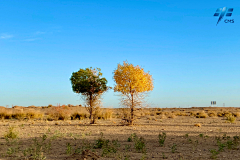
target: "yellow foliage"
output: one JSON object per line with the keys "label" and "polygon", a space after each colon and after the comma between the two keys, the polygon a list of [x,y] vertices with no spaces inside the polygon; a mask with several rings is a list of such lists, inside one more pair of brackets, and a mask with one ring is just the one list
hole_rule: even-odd
{"label": "yellow foliage", "polygon": [[123,65],[118,64],[118,68],[114,71],[114,79],[116,83],[114,90],[120,92],[124,94],[129,94],[142,92],[149,91],[153,90],[153,81],[152,76],[148,73],[144,72],[144,69],[138,66],[132,66],[134,65],[127,63],[129,62],[123,62]]}

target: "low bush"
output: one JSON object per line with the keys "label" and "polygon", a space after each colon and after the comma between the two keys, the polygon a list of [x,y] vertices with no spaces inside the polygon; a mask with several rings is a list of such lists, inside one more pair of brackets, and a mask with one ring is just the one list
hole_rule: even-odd
{"label": "low bush", "polygon": [[48,117],[53,119],[56,120],[66,120],[70,118],[70,108],[68,106],[62,105],[64,106],[52,107],[52,111],[51,109],[50,113],[48,113]]}
{"label": "low bush", "polygon": [[82,113],[76,112],[71,115],[71,120],[76,120],[77,119],[82,120],[90,117],[89,116],[89,115],[85,113]]}
{"label": "low bush", "polygon": [[227,116],[227,122],[234,123],[236,119],[237,118],[232,115],[228,115],[230,116]]}
{"label": "low bush", "polygon": [[207,118],[208,116],[204,111],[200,111],[202,112],[198,112],[196,115],[196,118]]}
{"label": "low bush", "polygon": [[162,145],[163,147],[166,139],[166,134],[164,131],[161,135],[159,132],[158,139],[159,144],[162,148]]}
{"label": "low bush", "polygon": [[23,120],[26,116],[26,114],[22,112],[16,112],[12,114],[12,118],[20,120]]}
{"label": "low bush", "polygon": [[11,125],[8,129],[7,133],[4,135],[5,139],[17,139],[18,137],[18,132],[17,132],[13,129],[16,129],[12,126]]}
{"label": "low bush", "polygon": [[217,112],[213,111],[209,111],[208,114],[209,117],[217,117]]}

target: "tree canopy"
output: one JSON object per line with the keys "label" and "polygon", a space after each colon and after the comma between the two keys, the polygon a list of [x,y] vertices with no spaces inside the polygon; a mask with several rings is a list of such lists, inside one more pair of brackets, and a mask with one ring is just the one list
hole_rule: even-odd
{"label": "tree canopy", "polygon": [[82,95],[99,94],[100,94],[107,90],[107,81],[105,78],[101,78],[102,74],[100,71],[101,71],[99,68],[95,69],[89,68],[85,68],[87,69],[81,69],[77,72],[73,72],[71,78],[70,78],[72,85],[72,90],[77,93],[81,93]]}
{"label": "tree canopy", "polygon": [[153,81],[152,76],[148,73],[150,72],[144,72],[144,69],[138,66],[133,66],[133,64],[129,64],[128,62],[123,62],[123,65],[119,64],[117,68],[114,72],[114,79],[116,83],[114,90],[115,92],[119,92],[123,95],[121,103],[125,106],[130,108],[131,116],[126,119],[130,124],[133,124],[134,118],[134,112],[135,108],[141,105],[143,98],[144,98],[142,93],[150,91],[152,91],[154,87],[153,85]]}
{"label": "tree canopy", "polygon": [[104,92],[108,90],[107,82],[106,78],[101,78],[102,74],[100,68],[93,69],[90,67],[91,68],[81,69],[77,72],[73,72],[71,78],[70,77],[73,92],[81,94],[86,103],[86,107],[90,114],[91,123],[95,123],[95,119],[96,119],[95,115],[98,105],[97,107],[101,94]]}
{"label": "tree canopy", "polygon": [[114,87],[114,91],[117,91],[122,93],[123,94],[127,94],[144,92],[153,90],[153,81],[152,76],[148,73],[150,72],[144,72],[144,69],[138,66],[133,66],[133,64],[129,64],[128,62],[123,62],[123,65],[119,64],[118,63],[118,67],[114,72],[114,79],[116,83],[116,86]]}

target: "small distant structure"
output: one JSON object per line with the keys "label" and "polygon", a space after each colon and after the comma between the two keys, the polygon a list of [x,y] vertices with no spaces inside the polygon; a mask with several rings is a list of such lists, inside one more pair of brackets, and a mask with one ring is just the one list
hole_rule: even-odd
{"label": "small distant structure", "polygon": [[211,101],[211,106],[214,107],[216,106],[216,101]]}

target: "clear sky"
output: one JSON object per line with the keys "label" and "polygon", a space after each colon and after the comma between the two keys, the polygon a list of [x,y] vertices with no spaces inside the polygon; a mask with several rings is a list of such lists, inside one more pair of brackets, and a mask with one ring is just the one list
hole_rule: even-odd
{"label": "clear sky", "polygon": [[[154,88],[147,99],[151,107],[172,107],[209,106],[211,101],[216,101],[218,106],[227,106],[240,107],[240,57],[239,53],[240,47],[240,0],[229,1],[225,0],[211,1],[202,0],[198,1],[192,0],[185,1],[171,0],[164,1],[160,0],[22,0],[0,0],[0,106],[13,105],[30,106],[28,105],[42,106],[50,104],[82,104],[80,96],[72,92],[70,80],[71,74],[81,68],[98,67],[102,69],[103,76],[108,80],[108,85],[114,87],[113,71],[117,68],[117,64],[126,60],[130,63],[141,66],[154,77]],[[119,107],[119,94],[109,91],[103,95],[103,107]],[[226,17],[216,26],[218,18],[213,16],[216,10],[221,7],[234,7],[232,17]],[[224,23],[225,18],[234,19],[234,23]]]}

